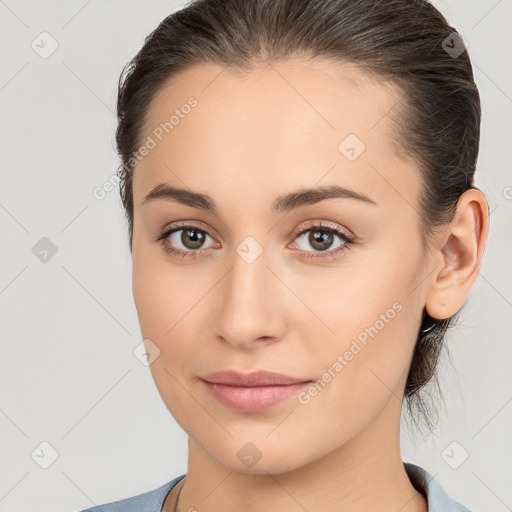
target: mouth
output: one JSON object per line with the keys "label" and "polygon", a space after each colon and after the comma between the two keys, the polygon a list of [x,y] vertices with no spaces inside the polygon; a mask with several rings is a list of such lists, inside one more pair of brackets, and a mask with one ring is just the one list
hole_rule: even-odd
{"label": "mouth", "polygon": [[257,412],[266,410],[296,395],[303,389],[310,385],[313,381],[293,377],[282,374],[262,370],[246,374],[231,370],[210,374],[201,378],[208,391],[223,405],[231,409],[243,412]]}

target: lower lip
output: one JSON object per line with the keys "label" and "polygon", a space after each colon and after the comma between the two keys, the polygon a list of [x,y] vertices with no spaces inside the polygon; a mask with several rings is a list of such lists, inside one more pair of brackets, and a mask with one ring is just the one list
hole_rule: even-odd
{"label": "lower lip", "polygon": [[256,412],[266,410],[296,395],[303,389],[310,385],[312,381],[288,385],[281,385],[250,387],[235,386],[208,382],[203,380],[208,390],[219,402],[228,407],[239,411],[248,412]]}

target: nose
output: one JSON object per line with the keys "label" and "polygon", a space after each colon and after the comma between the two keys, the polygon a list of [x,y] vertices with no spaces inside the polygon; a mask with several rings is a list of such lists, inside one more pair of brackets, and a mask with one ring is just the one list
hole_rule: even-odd
{"label": "nose", "polygon": [[214,320],[214,334],[233,346],[240,348],[249,348],[260,345],[262,341],[275,342],[283,337],[286,326],[285,304],[286,300],[285,294],[290,292],[279,278],[264,250],[253,262],[243,251],[238,252],[234,251],[227,274],[217,288],[217,293],[215,299],[218,303]]}

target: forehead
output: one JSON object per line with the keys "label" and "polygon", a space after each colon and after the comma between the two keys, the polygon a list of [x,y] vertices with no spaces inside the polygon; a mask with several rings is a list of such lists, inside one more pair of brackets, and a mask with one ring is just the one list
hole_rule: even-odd
{"label": "forehead", "polygon": [[[390,140],[392,134],[389,114],[402,99],[402,94],[397,85],[382,77],[371,74],[353,63],[339,63],[329,60],[292,58],[283,61],[255,64],[249,72],[234,67],[211,63],[198,64],[169,78],[160,85],[152,99],[143,124],[143,133],[149,133],[161,120],[167,120],[174,107],[178,109],[191,96],[197,99],[205,116],[215,110],[236,111],[240,125],[245,119],[244,114],[254,113],[255,108],[260,115],[254,118],[254,122],[280,120],[279,115],[285,114],[312,117],[334,130],[349,127],[362,133],[380,124],[377,134],[389,130]],[[236,120],[232,118],[230,125],[236,128]],[[271,119],[263,117],[266,112]]]}
{"label": "forehead", "polygon": [[[412,162],[397,150],[391,113],[401,101],[401,93],[393,84],[366,72],[354,64],[319,60],[290,59],[285,61],[257,65],[247,72],[216,64],[199,64],[172,77],[161,86],[151,102],[144,123],[142,143],[150,136],[156,144],[136,167],[144,172],[134,172],[134,198],[136,203],[150,187],[161,182],[177,182],[177,177],[186,175],[186,184],[197,189],[208,180],[221,180],[226,183],[238,183],[237,178],[243,178],[246,187],[271,181],[276,186],[287,187],[291,177],[295,177],[297,185],[310,187],[331,169],[342,173],[348,185],[364,186],[366,181],[375,179],[384,162],[394,163],[396,169],[410,168]],[[355,144],[355,152],[362,154],[355,161],[345,151]],[[195,103],[194,108],[189,107],[191,97]],[[168,122],[174,114],[172,125]]]}

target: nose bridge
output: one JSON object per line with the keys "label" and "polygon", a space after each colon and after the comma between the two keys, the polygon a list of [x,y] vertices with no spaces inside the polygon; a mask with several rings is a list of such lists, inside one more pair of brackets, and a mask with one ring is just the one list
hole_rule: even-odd
{"label": "nose bridge", "polygon": [[276,296],[278,281],[270,269],[269,252],[253,236],[247,236],[234,248],[229,264],[230,270],[226,276],[224,285],[221,289],[217,314],[217,334],[232,344],[248,344],[262,337],[273,337],[280,336],[279,328],[281,324],[280,313],[276,306],[280,302]]}

